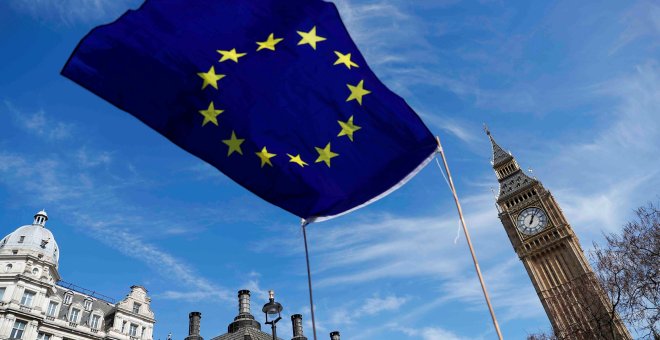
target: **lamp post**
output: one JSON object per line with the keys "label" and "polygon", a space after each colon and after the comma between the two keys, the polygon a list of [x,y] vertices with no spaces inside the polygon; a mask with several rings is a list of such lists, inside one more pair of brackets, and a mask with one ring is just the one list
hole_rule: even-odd
{"label": "lamp post", "polygon": [[[274,290],[269,290],[269,302],[263,306],[262,310],[265,314],[266,320],[265,324],[271,324],[273,340],[277,340],[276,331],[276,324],[281,318],[281,312],[283,309],[282,305],[274,300]],[[269,322],[269,315],[271,316],[271,320]]]}

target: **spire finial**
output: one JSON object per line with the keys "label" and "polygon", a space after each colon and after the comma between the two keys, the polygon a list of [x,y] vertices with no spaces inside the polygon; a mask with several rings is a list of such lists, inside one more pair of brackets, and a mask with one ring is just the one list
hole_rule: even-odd
{"label": "spire finial", "polygon": [[491,134],[488,127],[486,123],[484,123],[483,126],[484,126],[484,130],[489,137]]}

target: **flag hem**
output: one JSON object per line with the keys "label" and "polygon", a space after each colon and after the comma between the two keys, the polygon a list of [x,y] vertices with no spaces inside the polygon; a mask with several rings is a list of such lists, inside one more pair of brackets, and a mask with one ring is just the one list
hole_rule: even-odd
{"label": "flag hem", "polygon": [[404,178],[387,190],[382,193],[359,205],[347,210],[340,213],[334,215],[322,216],[318,216],[307,218],[308,219],[303,218],[301,222],[305,225],[316,222],[321,222],[329,220],[352,212],[366,206],[379,200],[385,197],[403,186],[422,170],[427,165],[428,165],[438,153],[440,149],[438,148],[436,149],[411,172],[404,177]]}

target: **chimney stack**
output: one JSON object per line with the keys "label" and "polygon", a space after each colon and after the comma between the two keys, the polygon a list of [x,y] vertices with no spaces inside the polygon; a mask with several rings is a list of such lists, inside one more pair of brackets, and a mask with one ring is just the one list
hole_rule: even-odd
{"label": "chimney stack", "polygon": [[189,333],[188,337],[185,338],[185,340],[203,340],[203,337],[200,336],[200,329],[201,313],[199,312],[193,312],[189,313]]}
{"label": "chimney stack", "polygon": [[301,314],[295,314],[291,316],[291,317],[293,333],[293,337],[292,340],[307,340],[307,338],[303,335],[302,316]]}
{"label": "chimney stack", "polygon": [[228,327],[228,333],[236,333],[239,329],[247,327],[254,328],[260,330],[261,326],[259,322],[255,320],[254,316],[251,314],[250,303],[250,290],[239,290],[238,293],[238,315],[234,319],[234,320]]}
{"label": "chimney stack", "polygon": [[334,331],[330,333],[330,339],[333,340],[340,340],[340,332],[338,331]]}

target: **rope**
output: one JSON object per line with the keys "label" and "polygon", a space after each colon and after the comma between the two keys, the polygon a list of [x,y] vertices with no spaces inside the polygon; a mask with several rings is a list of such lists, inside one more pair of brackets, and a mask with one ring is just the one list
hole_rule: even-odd
{"label": "rope", "polygon": [[[438,159],[439,158],[435,158],[435,160],[440,171],[449,189],[452,190],[452,188],[450,184]],[[460,237],[461,231],[461,222],[459,218],[456,232],[456,236],[453,241],[454,244],[458,244],[457,243]]]}

